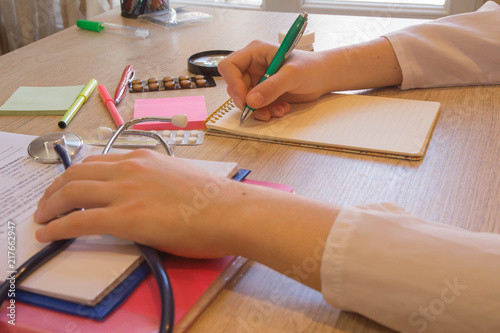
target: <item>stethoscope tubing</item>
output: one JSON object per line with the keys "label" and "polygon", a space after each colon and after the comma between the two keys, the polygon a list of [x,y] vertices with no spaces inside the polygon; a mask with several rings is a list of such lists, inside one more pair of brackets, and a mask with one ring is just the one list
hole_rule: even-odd
{"label": "stethoscope tubing", "polygon": [[[160,294],[162,307],[161,318],[159,333],[168,333],[173,332],[175,317],[175,310],[173,293],[168,275],[156,250],[143,244],[135,243],[138,247],[149,266],[157,283]],[[135,124],[154,120],[166,122],[171,122],[171,118],[144,117],[130,120],[120,126],[109,141],[103,150],[102,154],[108,153],[119,136],[124,133],[135,135],[139,135],[151,137],[159,141],[169,156],[175,156],[167,142],[159,135],[155,132],[136,130],[127,130],[127,128]]]}
{"label": "stethoscope tubing", "polygon": [[140,248],[142,254],[149,266],[157,283],[157,284],[161,298],[162,309],[160,327],[159,332],[171,332],[173,331],[175,315],[175,309],[173,293],[169,277],[162,263],[162,261],[157,251],[150,247],[138,243],[134,243]]}
{"label": "stethoscope tubing", "polygon": [[[137,243],[135,243],[139,248],[143,256],[150,268],[157,283],[161,297],[161,319],[159,333],[169,333],[173,332],[175,316],[175,310],[173,293],[168,275],[156,250],[148,246]],[[21,265],[16,271],[14,277],[16,285],[20,283],[48,261],[67,248],[70,244],[74,242],[75,238],[71,238],[53,242],[46,246]],[[143,135],[152,137],[158,140],[162,145],[170,156],[173,156],[173,152],[169,146],[162,137],[155,133],[144,131],[125,131],[127,127],[135,123],[139,122],[155,120],[164,121],[170,121],[170,118],[147,118],[130,121],[121,126],[110,140],[102,154],[107,154],[118,136],[125,132],[128,134]],[[71,165],[71,158],[66,148],[58,143],[54,143],[54,149],[67,170]],[[8,292],[12,278],[8,277],[0,287],[0,305],[8,298]]]}

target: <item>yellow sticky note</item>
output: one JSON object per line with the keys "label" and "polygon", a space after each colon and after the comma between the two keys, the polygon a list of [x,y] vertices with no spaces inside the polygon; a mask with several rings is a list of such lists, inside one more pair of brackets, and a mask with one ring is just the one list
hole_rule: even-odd
{"label": "yellow sticky note", "polygon": [[63,115],[68,109],[74,101],[84,86],[82,84],[77,86],[47,87],[28,87],[20,86],[0,108],[0,115],[30,115]]}

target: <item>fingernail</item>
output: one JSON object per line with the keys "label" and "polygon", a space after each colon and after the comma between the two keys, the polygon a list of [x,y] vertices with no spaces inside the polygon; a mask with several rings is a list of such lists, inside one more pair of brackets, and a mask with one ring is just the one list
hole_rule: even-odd
{"label": "fingernail", "polygon": [[290,111],[290,104],[286,103],[287,104],[283,105],[284,112],[283,115],[288,114]]}
{"label": "fingernail", "polygon": [[270,120],[270,116],[268,114],[260,113],[254,113],[254,118],[257,120],[264,121],[266,122]]}
{"label": "fingernail", "polygon": [[45,228],[40,228],[42,229],[38,229],[35,233],[35,236],[37,240],[38,241],[44,243],[42,242],[46,242],[46,241],[44,237],[45,233]]}
{"label": "fingernail", "polygon": [[264,101],[264,98],[262,94],[258,92],[252,92],[254,93],[250,93],[247,97],[247,104],[251,105],[252,107],[257,108],[261,106]]}
{"label": "fingernail", "polygon": [[235,96],[234,98],[233,96],[233,100],[236,106],[239,108],[243,109],[245,105],[244,104],[240,98]]}
{"label": "fingernail", "polygon": [[39,212],[38,208],[34,213],[33,217],[35,222],[38,222],[40,213]]}
{"label": "fingernail", "polygon": [[285,111],[285,109],[281,106],[275,106],[271,108],[271,112],[274,117],[282,117],[284,115]]}

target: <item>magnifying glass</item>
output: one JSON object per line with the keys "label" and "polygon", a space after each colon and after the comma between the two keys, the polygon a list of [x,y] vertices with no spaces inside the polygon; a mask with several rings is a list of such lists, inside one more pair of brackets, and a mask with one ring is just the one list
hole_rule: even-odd
{"label": "magnifying glass", "polygon": [[188,71],[194,74],[206,75],[211,76],[220,76],[217,67],[220,61],[221,61],[234,51],[222,50],[215,50],[211,51],[207,51],[194,54],[188,58]]}

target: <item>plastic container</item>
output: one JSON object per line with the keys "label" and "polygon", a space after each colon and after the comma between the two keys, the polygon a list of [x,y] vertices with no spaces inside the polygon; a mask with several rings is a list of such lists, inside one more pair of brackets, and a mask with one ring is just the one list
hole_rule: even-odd
{"label": "plastic container", "polygon": [[170,8],[169,0],[120,0],[121,10],[121,16],[129,18],[136,18],[140,15],[147,14],[160,11],[169,10]]}

